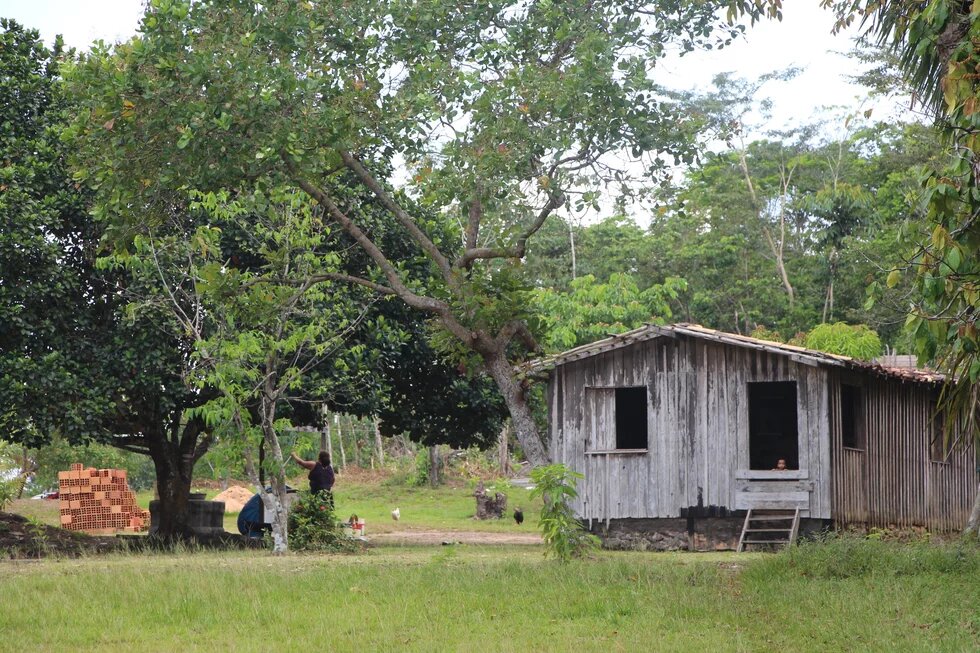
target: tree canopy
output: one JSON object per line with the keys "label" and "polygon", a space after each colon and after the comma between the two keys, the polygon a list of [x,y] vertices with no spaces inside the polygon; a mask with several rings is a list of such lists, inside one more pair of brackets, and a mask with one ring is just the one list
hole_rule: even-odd
{"label": "tree canopy", "polygon": [[[609,183],[624,196],[641,192],[673,162],[693,161],[693,127],[659,91],[650,74],[669,44],[686,49],[729,41],[739,30],[717,17],[720,6],[756,12],[753,4],[655,0],[644,2],[493,2],[363,3],[355,7],[328,2],[282,2],[265,5],[224,0],[191,3],[178,0],[152,0],[137,38],[111,51],[98,49],[73,71],[74,87],[84,105],[72,135],[83,138],[82,170],[100,190],[100,215],[120,227],[165,216],[175,193],[186,186],[204,191],[239,187],[265,175],[304,190],[363,250],[375,264],[369,275],[348,279],[434,317],[442,331],[479,358],[506,402],[525,453],[538,464],[547,458],[510,359],[535,347],[520,307],[513,266],[526,255],[528,241],[564,204],[593,204]],[[370,231],[340,204],[339,171],[351,173],[435,267],[438,284],[417,279],[376,243]],[[410,173],[405,181],[381,172],[397,157]],[[459,225],[452,239],[433,227],[431,217]],[[407,190],[429,212],[416,212],[395,189]]]}

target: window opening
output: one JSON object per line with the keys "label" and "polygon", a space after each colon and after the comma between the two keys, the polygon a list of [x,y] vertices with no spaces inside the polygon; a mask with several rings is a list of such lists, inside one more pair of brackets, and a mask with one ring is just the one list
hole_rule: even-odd
{"label": "window opening", "polygon": [[842,433],[842,443],[844,447],[859,449],[865,449],[865,440],[861,399],[862,392],[860,387],[848,384],[841,384],[840,389],[841,423]]}
{"label": "window opening", "polygon": [[799,469],[798,420],[797,415],[797,382],[752,382],[748,384],[749,406],[749,440],[750,470],[767,470],[776,469],[780,460],[784,460],[786,469],[794,470]]}
{"label": "window opening", "polygon": [[616,449],[647,449],[648,445],[647,397],[646,387],[621,387],[615,389]]}

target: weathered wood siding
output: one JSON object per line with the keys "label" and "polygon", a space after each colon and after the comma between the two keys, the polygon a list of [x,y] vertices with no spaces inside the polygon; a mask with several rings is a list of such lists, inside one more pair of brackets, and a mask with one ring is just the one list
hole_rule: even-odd
{"label": "weathered wood siding", "polygon": [[977,477],[974,447],[970,446],[953,450],[944,463],[932,461],[930,447],[936,403],[935,390],[926,384],[869,376],[859,382],[863,390],[864,402],[865,445],[862,449],[843,448],[839,394],[840,376],[834,372],[831,376],[832,415],[833,515],[838,524],[885,528],[922,526],[937,531],[960,530],[965,524],[977,492]]}
{"label": "weathered wood siding", "polygon": [[[716,506],[732,510],[778,502],[800,505],[805,517],[830,518],[831,507],[828,380],[826,369],[794,362],[788,356],[683,337],[661,338],[638,343],[556,367],[549,386],[550,436],[553,458],[584,474],[576,509],[586,519],[679,517],[685,508]],[[800,470],[792,473],[749,474],[749,446],[748,383],[759,381],[796,381],[797,389]],[[645,386],[648,391],[648,450],[640,453],[611,452],[615,429],[612,417],[610,387]]]}

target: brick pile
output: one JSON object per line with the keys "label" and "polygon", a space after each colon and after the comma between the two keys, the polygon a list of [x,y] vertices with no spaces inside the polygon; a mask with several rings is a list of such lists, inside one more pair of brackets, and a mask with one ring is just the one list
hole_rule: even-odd
{"label": "brick pile", "polygon": [[83,468],[82,464],[71,464],[69,471],[59,472],[59,503],[62,528],[93,533],[113,533],[119,530],[134,532],[144,531],[148,528],[150,519],[149,512],[137,506],[133,492],[128,487],[126,470]]}

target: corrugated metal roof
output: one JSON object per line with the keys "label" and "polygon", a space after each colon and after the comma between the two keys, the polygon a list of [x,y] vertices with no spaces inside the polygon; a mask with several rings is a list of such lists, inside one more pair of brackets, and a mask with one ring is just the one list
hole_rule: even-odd
{"label": "corrugated metal roof", "polygon": [[672,338],[682,335],[737,346],[766,351],[776,354],[789,356],[795,361],[807,364],[825,365],[862,370],[871,373],[907,380],[932,383],[942,382],[945,376],[932,370],[893,367],[787,344],[763,340],[742,335],[729,333],[708,328],[695,324],[680,323],[666,326],[649,325],[578,347],[555,355],[529,362],[523,368],[530,373],[546,372],[558,366],[655,338]]}

